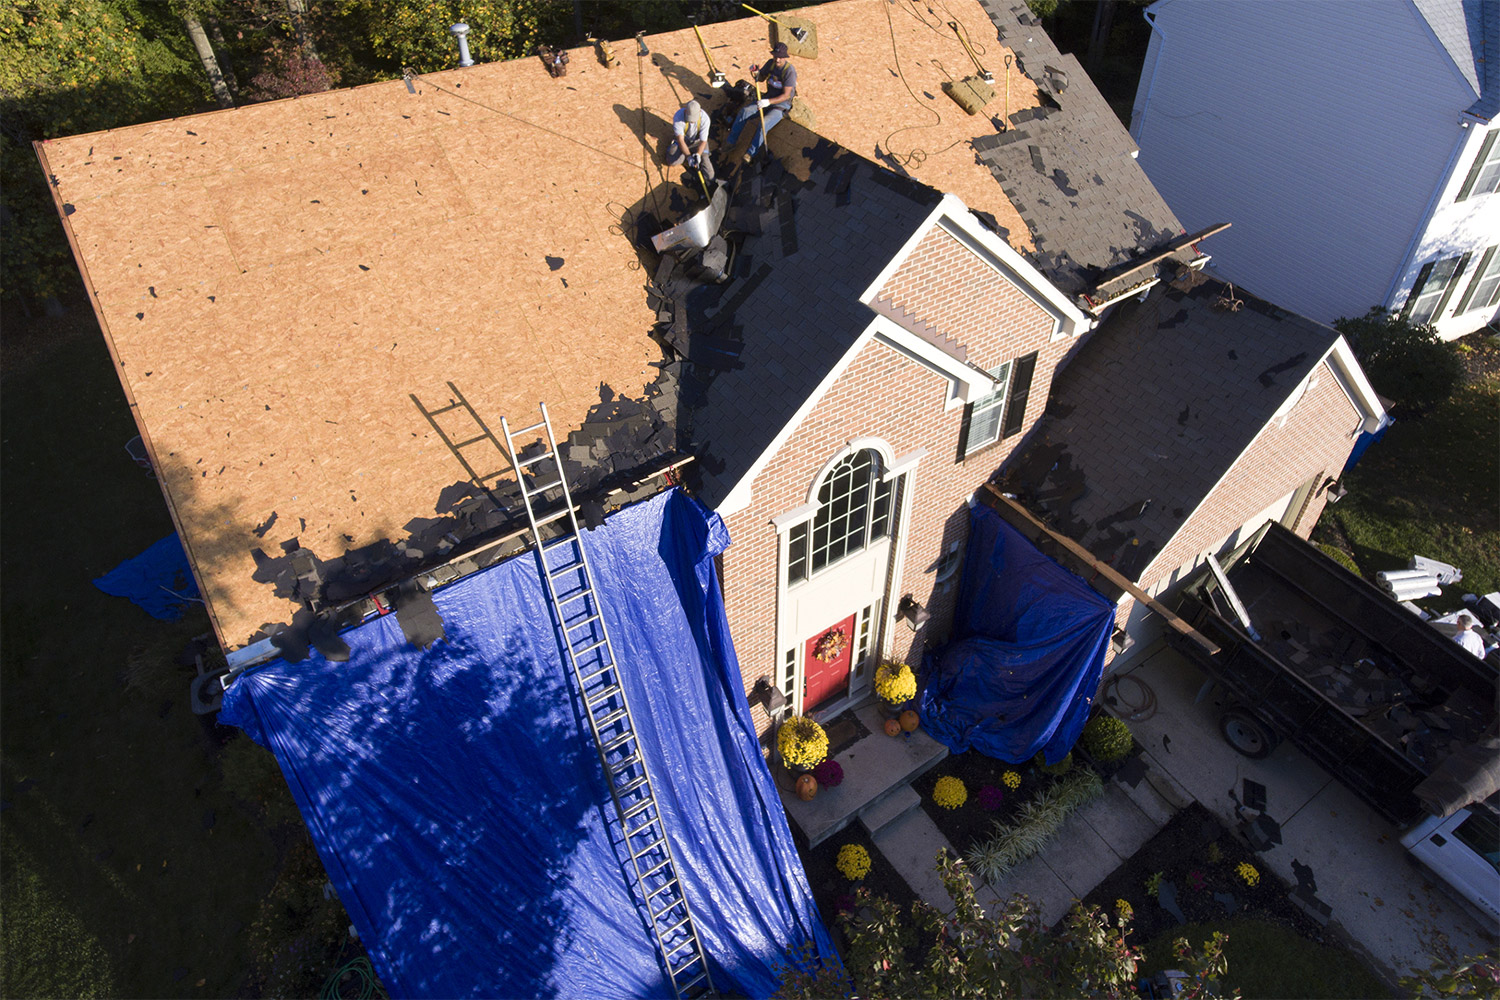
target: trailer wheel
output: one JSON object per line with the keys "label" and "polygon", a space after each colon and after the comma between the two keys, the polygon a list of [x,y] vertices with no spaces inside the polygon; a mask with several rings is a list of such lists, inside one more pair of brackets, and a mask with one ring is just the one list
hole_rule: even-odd
{"label": "trailer wheel", "polygon": [[1224,738],[1238,753],[1253,759],[1263,759],[1273,751],[1279,741],[1274,731],[1261,720],[1249,712],[1235,707],[1226,711],[1220,716],[1220,730]]}

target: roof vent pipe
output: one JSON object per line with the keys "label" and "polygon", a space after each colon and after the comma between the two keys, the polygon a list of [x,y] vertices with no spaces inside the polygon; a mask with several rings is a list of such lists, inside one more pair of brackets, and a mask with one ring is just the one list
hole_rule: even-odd
{"label": "roof vent pipe", "polygon": [[459,48],[460,58],[459,65],[466,68],[475,64],[471,56],[468,48],[466,36],[469,31],[469,26],[465,23],[460,22],[451,26],[449,30],[456,37]]}

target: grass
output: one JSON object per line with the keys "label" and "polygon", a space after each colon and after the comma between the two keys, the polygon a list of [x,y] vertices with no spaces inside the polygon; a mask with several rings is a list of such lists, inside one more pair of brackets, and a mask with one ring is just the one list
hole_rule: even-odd
{"label": "grass", "polygon": [[[177,665],[177,655],[191,637],[210,630],[201,607],[177,624],[155,621],[127,601],[101,594],[90,581],[174,530],[156,483],[123,450],[136,429],[86,301],[78,300],[62,318],[5,317],[0,496],[0,725],[4,740],[0,769],[1,869],[0,996],[231,996],[255,991],[265,972],[247,934],[284,878],[291,846],[306,836],[269,753],[191,713],[187,691],[194,669]],[[282,944],[303,934],[290,917],[279,916],[265,939]]]}
{"label": "grass", "polygon": [[1477,378],[1428,415],[1395,423],[1343,479],[1350,493],[1323,515],[1337,530],[1321,526],[1316,540],[1344,550],[1367,580],[1379,571],[1406,568],[1409,556],[1419,554],[1451,563],[1463,571],[1463,581],[1441,597],[1417,602],[1433,610],[1451,611],[1457,606],[1456,594],[1500,591],[1500,454],[1496,454],[1497,422],[1500,418],[1500,376],[1489,374]]}
{"label": "grass", "polygon": [[1229,971],[1219,987],[1223,993],[1238,989],[1244,1000],[1296,997],[1308,1000],[1390,997],[1390,990],[1349,951],[1308,941],[1284,927],[1258,920],[1240,919],[1219,922],[1186,924],[1160,935],[1145,945],[1141,969],[1143,976],[1178,966],[1171,943],[1180,936],[1194,943],[1208,940],[1216,930],[1229,935],[1225,950]]}

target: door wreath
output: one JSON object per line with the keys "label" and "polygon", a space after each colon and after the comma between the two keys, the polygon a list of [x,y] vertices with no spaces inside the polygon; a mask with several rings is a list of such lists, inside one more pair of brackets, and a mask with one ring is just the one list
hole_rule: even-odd
{"label": "door wreath", "polygon": [[814,657],[819,661],[825,663],[832,662],[840,657],[848,645],[848,634],[841,628],[833,628],[822,635],[817,641],[813,650]]}

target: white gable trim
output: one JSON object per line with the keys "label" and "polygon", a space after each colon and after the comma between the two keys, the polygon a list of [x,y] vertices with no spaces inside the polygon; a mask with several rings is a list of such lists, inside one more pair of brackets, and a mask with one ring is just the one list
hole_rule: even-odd
{"label": "white gable trim", "polygon": [[1345,338],[1341,334],[1324,358],[1333,374],[1335,379],[1363,419],[1362,431],[1372,433],[1392,423],[1377,394],[1369,382]]}
{"label": "white gable trim", "polygon": [[994,382],[990,375],[977,367],[956,358],[887,317],[877,314],[871,325],[876,340],[909,357],[953,383],[954,387],[949,403],[968,402],[993,390]]}

